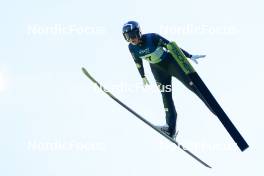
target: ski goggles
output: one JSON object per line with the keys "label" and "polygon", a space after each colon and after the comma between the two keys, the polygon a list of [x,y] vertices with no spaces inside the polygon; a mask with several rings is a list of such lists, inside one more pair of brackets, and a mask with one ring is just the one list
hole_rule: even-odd
{"label": "ski goggles", "polygon": [[128,32],[123,33],[124,37],[127,41],[129,41],[134,38],[139,38],[140,36],[139,35],[139,31],[137,30],[133,30]]}

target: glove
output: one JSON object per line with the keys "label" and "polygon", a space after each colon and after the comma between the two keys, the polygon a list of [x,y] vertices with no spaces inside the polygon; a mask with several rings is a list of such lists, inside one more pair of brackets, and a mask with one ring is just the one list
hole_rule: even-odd
{"label": "glove", "polygon": [[203,58],[207,55],[192,55],[192,57],[190,59],[197,64],[198,64],[198,61],[197,61],[199,58]]}
{"label": "glove", "polygon": [[147,78],[145,77],[142,78],[143,82],[143,86],[146,87],[144,86],[149,85],[149,82]]}

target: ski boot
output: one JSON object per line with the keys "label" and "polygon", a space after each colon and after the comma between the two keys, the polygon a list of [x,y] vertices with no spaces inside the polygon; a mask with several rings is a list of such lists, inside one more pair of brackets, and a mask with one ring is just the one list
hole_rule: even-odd
{"label": "ski boot", "polygon": [[166,135],[175,140],[178,133],[178,131],[176,132],[175,128],[173,131],[171,128],[170,129],[168,125],[163,125],[165,126],[155,126],[155,127],[166,134]]}

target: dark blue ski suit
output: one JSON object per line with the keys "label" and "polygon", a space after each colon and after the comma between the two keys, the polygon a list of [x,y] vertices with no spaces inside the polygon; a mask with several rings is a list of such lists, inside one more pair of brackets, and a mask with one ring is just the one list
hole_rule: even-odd
{"label": "dark blue ski suit", "polygon": [[[168,40],[155,33],[151,33],[142,35],[140,44],[137,45],[129,44],[129,49],[137,66],[139,72],[142,78],[145,77],[143,64],[142,59],[146,60],[150,63],[150,67],[161,93],[163,101],[166,117],[166,122],[168,125],[170,130],[175,131],[176,125],[177,115],[172,96],[172,88],[171,82],[172,76],[176,77],[180,81],[189,89],[193,92],[203,100],[200,96],[191,85],[189,85],[190,80],[188,78],[182,70],[171,54],[167,51],[166,46],[169,42]],[[193,56],[182,49],[183,53],[187,58],[191,58]]]}

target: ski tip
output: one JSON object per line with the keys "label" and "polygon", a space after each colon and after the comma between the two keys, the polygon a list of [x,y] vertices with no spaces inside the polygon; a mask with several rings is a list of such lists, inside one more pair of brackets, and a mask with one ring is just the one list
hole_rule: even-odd
{"label": "ski tip", "polygon": [[81,68],[83,73],[86,75],[90,75],[87,70],[83,67]]}
{"label": "ski tip", "polygon": [[86,69],[83,67],[81,68],[83,72],[86,72]]}

